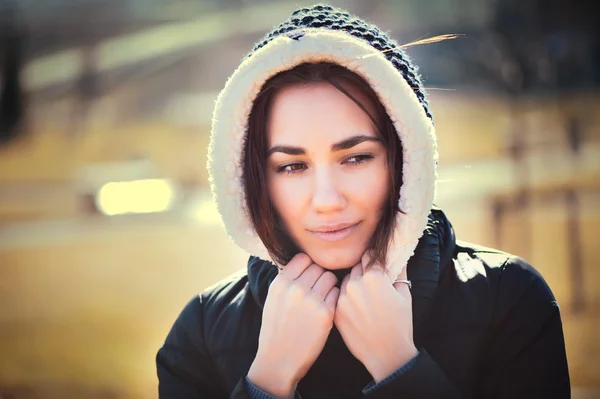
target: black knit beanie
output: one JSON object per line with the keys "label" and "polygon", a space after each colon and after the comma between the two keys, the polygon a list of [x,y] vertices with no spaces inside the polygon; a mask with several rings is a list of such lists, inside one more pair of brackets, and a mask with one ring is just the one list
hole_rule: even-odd
{"label": "black knit beanie", "polygon": [[432,119],[424,88],[418,73],[418,67],[413,64],[410,58],[400,47],[397,42],[392,39],[377,27],[349,13],[345,10],[325,4],[318,4],[313,6],[296,10],[289,18],[263,37],[247,56],[248,58],[256,51],[278,36],[283,35],[296,39],[302,37],[304,28],[323,28],[344,31],[359,39],[363,40],[376,49],[384,52],[386,58],[399,71],[415,93],[419,101],[422,105],[428,117]]}

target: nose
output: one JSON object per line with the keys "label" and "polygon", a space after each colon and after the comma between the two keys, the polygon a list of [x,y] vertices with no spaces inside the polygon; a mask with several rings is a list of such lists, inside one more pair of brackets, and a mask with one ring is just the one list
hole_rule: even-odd
{"label": "nose", "polygon": [[314,186],[312,200],[313,209],[318,213],[327,213],[341,210],[346,206],[347,201],[340,188],[341,183],[340,179],[336,179],[331,170],[324,168],[314,172]]}

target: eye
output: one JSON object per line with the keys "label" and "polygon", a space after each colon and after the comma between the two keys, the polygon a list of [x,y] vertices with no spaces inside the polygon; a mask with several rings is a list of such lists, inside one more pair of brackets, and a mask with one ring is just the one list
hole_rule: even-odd
{"label": "eye", "polygon": [[289,164],[283,165],[276,169],[276,173],[278,173],[293,174],[298,173],[305,169],[306,167],[307,166],[302,163],[293,163]]}
{"label": "eye", "polygon": [[353,165],[358,165],[363,163],[373,158],[373,156],[369,154],[362,154],[358,155],[354,155],[349,157],[345,159],[344,163],[347,163]]}

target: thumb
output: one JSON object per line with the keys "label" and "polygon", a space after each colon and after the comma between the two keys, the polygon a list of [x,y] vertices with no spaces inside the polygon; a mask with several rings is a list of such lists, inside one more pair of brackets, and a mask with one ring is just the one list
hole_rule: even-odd
{"label": "thumb", "polygon": [[340,292],[340,289],[336,287],[333,287],[329,292],[326,297],[324,301],[328,310],[334,315],[335,311]]}

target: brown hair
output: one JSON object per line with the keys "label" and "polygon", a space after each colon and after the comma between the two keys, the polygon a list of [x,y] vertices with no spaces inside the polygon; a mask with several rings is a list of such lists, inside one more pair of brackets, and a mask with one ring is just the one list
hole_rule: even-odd
{"label": "brown hair", "polygon": [[[285,228],[269,196],[266,173],[268,144],[266,128],[272,101],[276,92],[286,86],[298,84],[306,85],[311,83],[328,82],[342,92],[358,105],[370,118],[376,129],[376,133],[386,146],[389,176],[389,187],[388,200],[382,211],[381,221],[370,239],[367,248],[373,251],[370,267],[376,262],[384,266],[390,240],[394,230],[396,212],[400,211],[398,207],[399,194],[402,183],[402,150],[401,143],[392,122],[373,89],[362,77],[344,67],[333,63],[322,62],[318,63],[303,63],[289,70],[278,73],[265,82],[255,100],[250,114],[243,156],[243,181],[247,207],[251,220],[258,235],[275,261],[281,264],[287,264],[300,250],[286,232]],[[375,110],[374,116],[339,83],[348,84],[357,89],[367,98]]]}

